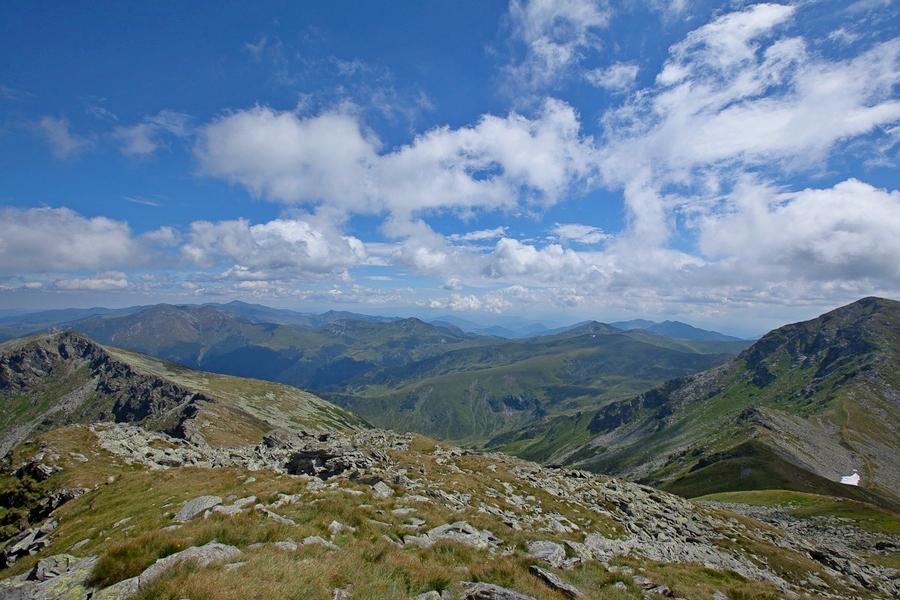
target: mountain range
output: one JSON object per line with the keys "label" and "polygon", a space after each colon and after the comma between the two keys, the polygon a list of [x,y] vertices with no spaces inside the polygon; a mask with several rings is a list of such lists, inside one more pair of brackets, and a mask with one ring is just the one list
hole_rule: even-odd
{"label": "mountain range", "polygon": [[[324,394],[344,407],[282,383],[198,371],[156,357],[99,343],[76,331],[43,334],[0,343],[0,538],[0,598],[290,597],[326,598],[511,599],[684,597],[693,600],[788,597],[889,598],[900,594],[900,505],[897,414],[900,407],[900,302],[867,297],[817,318],[774,330],[756,342],[693,341],[591,322],[557,334],[521,340],[500,340],[409,319],[378,321],[338,319],[313,328],[257,323],[218,307],[149,307],[133,312],[90,317],[76,324],[102,337],[204,364],[223,365],[223,357],[267,349],[271,359],[292,348],[302,377],[324,382]],[[465,425],[460,430],[492,451],[462,449],[403,431],[431,424],[440,413]],[[373,428],[373,418],[400,414],[398,434]],[[496,451],[538,455],[544,467]],[[854,470],[860,485],[838,483]],[[255,369],[256,359],[231,364]],[[694,504],[660,489],[703,501]],[[652,485],[635,485],[610,474]],[[485,427],[498,414],[500,426]]]}
{"label": "mountain range", "polygon": [[65,324],[100,343],[147,354],[206,371],[278,382],[316,393],[381,427],[418,432],[461,443],[483,444],[496,436],[563,415],[574,415],[613,400],[628,398],[674,377],[688,375],[719,363],[750,345],[747,341],[700,341],[673,339],[644,330],[625,331],[593,321],[555,334],[514,340],[465,332],[455,326],[439,327],[417,319],[335,318],[344,314],[327,313],[301,326],[256,321],[252,318],[279,316],[296,320],[298,315],[272,314],[257,306],[238,304],[225,306],[181,306],[159,305],[135,311],[94,316]]}

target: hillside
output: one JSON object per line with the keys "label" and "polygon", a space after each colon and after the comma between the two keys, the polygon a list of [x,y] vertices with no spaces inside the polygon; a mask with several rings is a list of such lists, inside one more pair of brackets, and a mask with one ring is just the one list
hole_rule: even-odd
{"label": "hillside", "polygon": [[[867,297],[809,321],[793,324],[772,331],[737,357],[711,370],[671,381],[635,397],[608,405],[595,412],[587,426],[593,438],[580,448],[556,459],[593,470],[624,475],[691,497],[715,492],[772,488],[830,494],[897,505],[900,501],[900,344],[900,302]],[[841,485],[839,479],[856,471],[862,478],[860,487]]]}
{"label": "hillside", "polygon": [[329,430],[364,426],[356,417],[314,396],[291,387],[272,383],[198,372],[144,355],[103,347],[74,331],[10,341],[0,345],[0,456],[30,435],[66,424],[102,421],[135,422],[150,428],[211,445],[240,445],[259,440],[265,432],[278,425],[292,429]]}
{"label": "hillside", "polygon": [[354,320],[333,320],[315,328],[255,322],[213,304],[196,307],[161,304],[132,314],[113,317],[96,317],[72,324],[72,328],[99,342],[155,356],[191,367],[215,372],[277,381],[305,389],[319,389],[369,368],[406,363],[457,347],[489,343],[489,338],[480,338],[425,324],[417,319],[394,320],[386,322]]}
{"label": "hillside", "polygon": [[[533,425],[537,429],[549,418],[591,410],[613,400],[629,397],[670,378],[690,374],[726,360],[729,355],[724,353],[705,353],[690,345],[665,338],[642,340],[597,322],[560,334],[449,351],[427,359],[399,366],[366,371],[349,380],[342,392],[321,391],[323,396],[378,426],[403,431],[413,431],[445,440],[479,445],[496,436]],[[702,350],[727,349],[721,346]]]}
{"label": "hillside", "polygon": [[[470,600],[557,600],[561,597],[615,599],[652,596],[705,600],[727,597],[760,600],[778,597],[806,600],[813,592],[837,598],[885,599],[900,594],[900,515],[864,502],[835,503],[832,496],[720,497],[699,504],[641,485],[585,472],[549,468],[501,454],[459,449],[418,435],[363,428],[358,420],[321,400],[286,386],[198,372],[148,356],[103,347],[72,331],[11,342],[0,346],[4,440],[13,449],[0,459],[0,598],[117,600],[162,598],[243,599],[252,598]],[[589,345],[602,336],[589,333],[556,341]]]}
{"label": "hillside", "polygon": [[[268,598],[400,600],[558,600],[562,598],[631,599],[667,597],[701,600],[725,598],[806,600],[817,597],[872,599],[896,597],[900,590],[896,557],[900,542],[899,516],[861,503],[806,519],[788,505],[697,504],[651,488],[580,471],[550,469],[499,454],[481,454],[435,443],[424,437],[371,430],[301,435],[275,431],[258,444],[222,450],[120,424],[56,428],[18,447],[7,457],[0,484],[6,517],[18,517],[19,532],[0,546],[0,596],[7,598],[90,598],[94,600],[172,598],[231,599]],[[762,521],[732,511],[752,513]]]}
{"label": "hillside", "polygon": [[[634,396],[670,378],[687,375],[718,364],[745,348],[750,342],[679,340],[644,331],[625,332],[593,321],[559,333],[520,340],[507,340],[464,333],[456,327],[439,327],[414,319],[388,320],[333,320],[317,327],[301,327],[254,321],[269,317],[297,318],[299,314],[240,304],[194,306],[159,305],[127,314],[94,317],[72,324],[73,328],[102,343],[152,355],[206,371],[279,382],[318,394],[350,410],[377,426],[421,433],[456,442],[479,445],[520,428],[540,427],[549,419],[595,409],[608,402]],[[583,427],[580,436],[566,439],[566,446],[587,441],[589,434]],[[529,457],[541,459],[549,456],[543,449]],[[342,315],[327,313],[319,317],[329,320]]]}

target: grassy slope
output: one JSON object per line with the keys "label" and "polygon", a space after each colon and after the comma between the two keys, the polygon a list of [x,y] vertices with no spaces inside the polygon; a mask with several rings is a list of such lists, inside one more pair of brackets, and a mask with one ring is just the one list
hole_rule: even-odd
{"label": "grassy slope", "polygon": [[[896,499],[900,491],[883,476],[878,478],[879,462],[886,475],[894,472],[900,446],[897,379],[900,362],[900,303],[869,298],[814,320],[777,329],[727,365],[691,378],[668,395],[665,415],[658,409],[643,408],[636,413],[636,422],[648,424],[642,432],[635,422],[603,434],[599,445],[570,458],[586,467],[605,471],[637,473],[647,481],[687,495],[752,487],[774,487],[834,494],[834,489],[799,469],[789,470],[783,463],[796,461],[767,441],[768,432],[765,423],[741,417],[751,405],[805,419],[836,445],[865,456],[863,479],[875,492]],[[695,469],[703,457],[726,456],[730,450],[755,439],[756,456],[770,455],[771,460],[753,459],[753,466],[730,457],[713,473]],[[753,478],[740,477],[741,464],[757,473]],[[838,486],[837,491],[848,493],[847,486]]]}
{"label": "grassy slope", "polygon": [[[43,335],[4,343],[0,349],[5,354],[23,351],[26,365],[40,360],[43,376],[35,378],[34,386],[26,390],[6,391],[0,398],[0,433],[4,439],[21,440],[32,429],[46,430],[60,424],[119,419],[115,406],[126,400],[133,385],[148,393],[145,403],[157,405],[157,412],[144,418],[146,426],[161,430],[173,430],[185,416],[184,409],[191,393],[207,398],[195,402],[196,414],[187,417],[210,444],[218,446],[240,445],[259,442],[265,433],[276,427],[317,431],[367,427],[366,423],[348,412],[313,395],[282,384],[195,371],[174,363],[128,351],[101,347],[76,334]],[[75,356],[65,359],[58,353],[59,339],[68,339],[67,344],[90,353],[89,359]]]}
{"label": "grassy slope", "polygon": [[[324,394],[328,398],[381,427],[417,432],[461,443],[482,444],[497,436],[527,428],[544,441],[528,449],[528,456],[537,459],[546,458],[558,444],[573,442],[541,434],[546,420],[562,415],[574,415],[614,400],[631,396],[669,378],[694,372],[726,359],[722,354],[700,354],[683,346],[677,350],[635,339],[623,332],[567,334],[518,342],[505,342],[487,347],[456,350],[416,363],[368,372],[351,380],[347,386],[352,394]],[[516,448],[510,445],[507,450],[516,452]]]}
{"label": "grassy slope", "polygon": [[[231,570],[218,563],[205,568],[176,568],[141,591],[137,598],[186,597],[214,600],[287,597],[320,600],[332,599],[332,589],[352,586],[350,597],[383,600],[410,597],[431,590],[447,589],[461,579],[501,584],[541,600],[561,598],[527,573],[534,559],[526,557],[528,541],[578,539],[583,535],[543,531],[516,531],[504,525],[503,518],[476,511],[454,513],[439,505],[395,498],[373,498],[370,486],[343,480],[316,489],[307,486],[307,478],[282,476],[266,471],[185,468],[151,472],[123,463],[97,447],[92,434],[86,428],[58,429],[19,449],[12,459],[17,463],[42,447],[59,455],[63,470],[41,484],[42,488],[87,487],[94,490],[64,506],[55,513],[60,522],[50,547],[37,556],[21,558],[13,568],[0,572],[0,578],[25,572],[42,556],[64,552],[102,557],[93,574],[101,587],[136,574],[162,556],[214,540],[240,547],[245,565]],[[445,489],[460,489],[472,495],[472,504],[499,502],[488,491],[509,482],[522,495],[536,494],[547,514],[555,513],[598,533],[615,534],[603,514],[525,486],[508,472],[509,464],[495,464],[491,458],[474,455],[457,457],[449,464],[436,456],[434,442],[419,437],[408,451],[391,451],[393,461],[426,470],[430,481]],[[735,599],[766,600],[780,596],[772,586],[746,579],[730,571],[716,571],[694,564],[670,564],[620,557],[610,561],[670,587],[678,596],[693,600],[708,600],[717,590]],[[213,516],[166,529],[183,501],[205,494],[236,497],[255,496],[268,503],[285,494],[300,494],[301,501],[278,510],[296,522],[292,527],[252,513],[238,517]],[[495,554],[444,541],[429,550],[393,545],[405,532],[409,516],[394,509],[412,506],[426,529],[461,519],[502,536],[507,552]],[[628,574],[610,572],[594,560],[567,571],[553,570],[592,599],[642,598],[644,594]],[[814,573],[828,579],[818,563],[763,542],[739,539],[777,573],[794,581]],[[285,552],[270,543],[281,540],[300,540],[313,534],[329,539],[328,526],[334,519],[355,529],[343,531],[332,539],[342,550],[330,551],[315,545]],[[0,474],[0,493],[10,485],[10,477]],[[88,462],[76,461],[70,453],[88,456]],[[621,580],[624,591],[612,586]]]}

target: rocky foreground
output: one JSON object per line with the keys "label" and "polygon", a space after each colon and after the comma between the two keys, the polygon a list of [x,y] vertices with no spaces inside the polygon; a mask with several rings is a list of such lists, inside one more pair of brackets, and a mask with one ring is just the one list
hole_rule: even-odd
{"label": "rocky foreground", "polygon": [[[228,495],[203,493],[199,486],[181,502],[154,508],[169,533],[214,521],[220,527],[253,519],[276,526],[284,538],[246,544],[225,544],[215,540],[169,553],[136,574],[102,587],[92,577],[105,550],[100,536],[127,530],[131,515],[104,525],[99,532],[63,530],[71,518],[62,510],[90,500],[115,483],[115,474],[102,484],[66,487],[45,500],[46,520],[15,535],[1,551],[0,598],[146,598],[147,588],[180,562],[190,562],[196,570],[212,563],[229,572],[248,568],[253,556],[269,550],[303,557],[305,552],[322,552],[334,561],[360,543],[380,543],[399,557],[413,555],[424,562],[451,544],[469,548],[469,560],[517,560],[526,565],[534,587],[467,578],[473,571],[462,564],[454,568],[457,579],[408,596],[420,598],[645,597],[727,598],[729,589],[715,589],[715,572],[767,591],[741,597],[803,597],[900,598],[900,574],[872,557],[897,555],[900,535],[873,534],[835,522],[791,522],[776,512],[756,511],[752,519],[724,510],[745,508],[700,505],[651,488],[580,471],[546,468],[500,454],[477,453],[378,430],[343,433],[298,434],[276,429],[255,446],[213,448],[127,425],[97,425],[69,429],[96,444],[90,452],[67,451],[61,432],[8,471],[15,476],[51,480],[69,474],[69,484],[78,482],[77,472],[104,461],[126,473],[207,473],[211,470],[243,474],[242,489]],[[648,567],[670,564],[711,577],[713,584],[696,589],[647,576],[666,571]],[[338,495],[353,508],[315,515],[319,534],[309,528],[309,508],[333,500]],[[264,475],[289,491],[262,496],[239,493]],[[369,597],[358,582],[331,589],[331,598]],[[586,582],[588,573],[602,573],[603,586]],[[87,552],[94,546],[101,556]]]}

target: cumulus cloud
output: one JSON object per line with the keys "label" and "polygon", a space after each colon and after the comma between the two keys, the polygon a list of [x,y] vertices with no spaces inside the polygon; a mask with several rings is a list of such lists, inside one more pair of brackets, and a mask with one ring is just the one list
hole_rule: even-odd
{"label": "cumulus cloud", "polygon": [[508,74],[516,85],[530,89],[537,89],[555,83],[581,61],[587,51],[599,47],[601,43],[598,33],[608,25],[612,12],[607,2],[595,0],[511,0],[509,9],[514,35],[526,45],[526,53],[522,62],[508,66]]}
{"label": "cumulus cloud", "polygon": [[75,134],[70,131],[70,122],[64,117],[55,118],[48,116],[44,116],[37,125],[37,130],[51,146],[51,151],[55,157],[65,159],[74,157],[92,146],[94,142],[92,138]]}
{"label": "cumulus cloud", "polygon": [[794,8],[780,5],[756,5],[743,11],[726,15],[690,33],[684,41],[674,46],[657,80],[658,84],[603,117],[608,136],[603,169],[608,181],[621,183],[635,179],[638,171],[646,168],[660,184],[688,181],[699,173],[703,177],[713,170],[770,166],[784,170],[809,169],[820,165],[837,144],[900,120],[900,103],[895,99],[894,88],[900,81],[900,39],[879,44],[857,57],[831,61],[811,54],[800,37],[777,38],[777,29],[792,17]]}
{"label": "cumulus cloud", "polygon": [[513,277],[523,277],[534,278],[541,281],[576,281],[585,279],[594,269],[576,252],[554,243],[540,249],[528,244],[524,244],[514,239],[504,238],[499,241],[491,255],[489,264],[484,273],[490,278],[503,279]]}
{"label": "cumulus cloud", "polygon": [[[607,185],[623,191],[629,227],[608,243],[604,271],[613,283],[635,285],[640,276],[668,270],[671,287],[685,294],[729,279],[727,269],[740,262],[745,285],[760,291],[788,277],[814,279],[848,277],[856,282],[869,275],[889,273],[880,252],[862,243],[866,237],[882,240],[882,229],[872,220],[852,216],[870,209],[890,222],[888,192],[865,191],[865,184],[849,181],[834,188],[784,196],[773,182],[793,174],[825,171],[832,157],[852,151],[855,159],[879,160],[897,142],[890,134],[900,123],[900,103],[896,98],[896,87],[900,82],[900,39],[877,43],[856,55],[831,59],[809,50],[804,39],[789,34],[797,9],[790,5],[758,4],[717,18],[688,34],[683,41],[673,46],[654,86],[641,90],[601,119],[606,132],[600,166]],[[683,252],[666,247],[679,237]],[[883,143],[855,144],[881,136]],[[872,261],[861,260],[868,250]]]}
{"label": "cumulus cloud", "polygon": [[700,249],[707,255],[723,261],[735,260],[752,265],[755,271],[763,264],[785,269],[791,278],[853,281],[870,278],[896,281],[900,276],[900,195],[898,191],[889,192],[850,178],[828,189],[808,189],[792,194],[779,193],[767,187],[748,182],[738,187],[732,195],[727,209],[721,213],[705,216],[698,223]]}
{"label": "cumulus cloud", "polygon": [[257,196],[281,202],[323,206],[349,214],[388,214],[408,220],[427,211],[465,211],[514,207],[522,203],[546,206],[555,203],[564,193],[591,180],[595,173],[593,140],[581,136],[578,116],[570,105],[549,99],[536,119],[529,119],[514,112],[505,117],[484,115],[475,126],[458,128],[438,127],[418,136],[409,144],[387,153],[379,153],[381,145],[375,135],[365,131],[358,118],[348,108],[303,118],[294,113],[259,107],[232,113],[201,128],[195,152],[203,174],[218,177],[243,186]]}
{"label": "cumulus cloud", "polygon": [[149,258],[145,242],[133,236],[128,223],[103,217],[86,218],[67,208],[49,208],[23,209],[5,207],[0,209],[0,223],[3,233],[0,237],[0,272],[14,274],[30,272],[41,272],[108,269],[112,267],[141,264]]}
{"label": "cumulus cloud", "polygon": [[317,227],[309,222],[296,219],[277,219],[267,223],[252,225],[245,218],[240,220],[215,222],[199,221],[192,223],[186,235],[187,241],[181,248],[182,255],[192,263],[209,267],[219,265],[224,260],[228,266],[221,276],[226,279],[247,280],[289,279],[302,278],[318,279],[366,262],[367,254],[364,244],[356,237],[341,235],[327,226]]}

